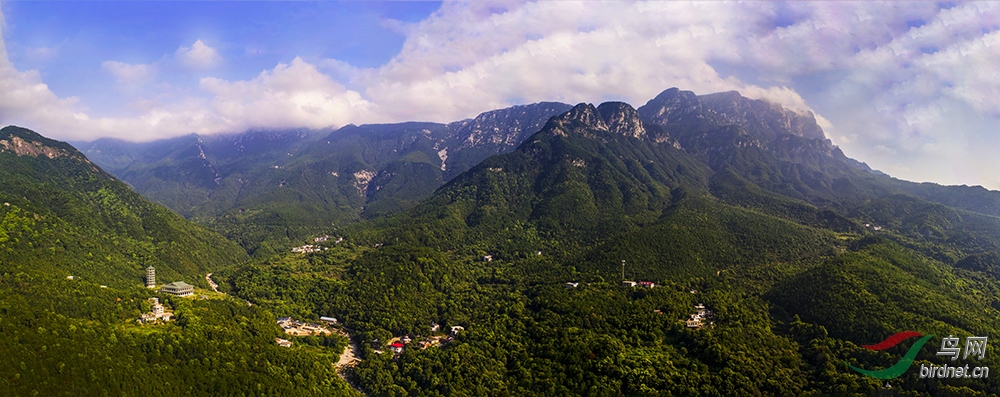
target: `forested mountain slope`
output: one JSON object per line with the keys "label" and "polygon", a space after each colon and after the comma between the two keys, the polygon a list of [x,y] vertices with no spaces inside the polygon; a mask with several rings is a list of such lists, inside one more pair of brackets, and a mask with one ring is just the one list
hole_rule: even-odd
{"label": "forested mountain slope", "polygon": [[217,234],[187,221],[163,207],[149,202],[95,165],[70,145],[47,139],[29,130],[16,127],[7,127],[0,131],[0,199],[3,203],[2,212],[5,225],[0,240],[4,245],[3,256],[11,271],[28,265],[32,271],[57,272],[63,276],[74,274],[101,284],[129,285],[141,282],[146,266],[156,266],[166,278],[186,277],[195,282],[206,272],[246,260],[246,255],[240,247]]}
{"label": "forested mountain slope", "polygon": [[131,185],[147,198],[162,203],[186,217],[213,228],[239,243],[255,256],[266,257],[291,246],[294,241],[325,228],[409,209],[445,182],[491,155],[511,150],[540,128],[552,116],[569,109],[570,105],[544,102],[484,112],[475,118],[446,124],[417,122],[358,126],[349,125],[335,131],[250,131],[236,135],[188,136],[147,143],[135,143],[106,139],[78,144],[92,160]]}
{"label": "forested mountain slope", "polygon": [[[254,303],[259,312],[229,309],[253,337],[272,337],[276,331],[254,331],[270,313],[310,318],[334,315],[351,331],[362,359],[348,376],[370,395],[752,395],[996,395],[1000,390],[998,378],[921,379],[918,366],[953,363],[935,353],[944,336],[995,336],[1000,330],[1000,222],[993,204],[997,192],[898,181],[847,157],[826,138],[812,116],[728,92],[702,96],[670,88],[637,110],[626,103],[580,104],[544,120],[528,134],[526,121],[486,140],[497,153],[448,179],[449,159],[457,155],[452,138],[475,143],[491,120],[508,125],[522,113],[507,111],[464,124],[411,123],[344,127],[294,153],[274,170],[297,170],[261,187],[259,195],[214,220],[245,246],[270,241],[272,232],[297,223],[295,211],[322,214],[325,223],[298,230],[330,235],[315,253],[292,253],[275,245],[265,259],[217,271],[223,290]],[[850,366],[876,370],[889,368],[906,354],[911,341],[883,351],[865,348],[906,329],[933,336],[925,348],[913,351],[913,365],[899,377],[879,380],[854,371]],[[294,387],[280,381],[271,390],[340,390],[341,383],[320,381],[327,372],[316,366]],[[991,353],[952,364],[997,367]],[[456,126],[471,132],[472,139],[450,136]],[[655,288],[623,285],[624,281],[649,281]],[[403,343],[402,353],[392,352],[389,342]],[[284,375],[301,366],[286,360]],[[702,309],[713,315],[687,322]],[[349,219],[328,221],[338,214],[355,214]],[[333,204],[355,211],[333,212]],[[185,334],[200,329],[184,325]]]}
{"label": "forested mountain slope", "polygon": [[[896,379],[869,378],[848,368],[886,369],[902,357],[908,345],[880,352],[864,348],[904,329],[937,336],[927,345],[940,345],[941,336],[989,336],[1000,332],[1000,287],[995,236],[1000,234],[1000,220],[983,208],[955,208],[906,193],[905,185],[846,157],[823,137],[810,117],[729,94],[705,98],[669,90],[639,110],[623,103],[581,104],[554,118],[512,152],[491,157],[450,181],[418,206],[399,214],[330,230],[344,241],[323,243],[328,251],[294,255],[224,274],[234,293],[285,313],[332,313],[356,330],[364,359],[353,371],[354,379],[371,395],[489,394],[494,395],[866,395],[882,393],[887,383],[901,395],[993,395],[1000,387],[993,378],[933,380],[919,378],[919,365],[946,363],[930,346],[916,352],[913,367]],[[411,342],[400,355],[386,353],[385,341],[405,335],[438,335],[430,324],[464,327],[450,344],[423,349]],[[687,326],[700,302],[714,314],[701,328]],[[990,354],[963,362],[972,366],[996,366]],[[654,282],[656,288],[622,287],[622,279]]]}
{"label": "forested mountain slope", "polygon": [[[312,395],[324,393],[352,394],[346,384],[335,376],[331,366],[315,366],[316,360],[335,361],[335,353],[293,352],[275,345],[274,338],[281,335],[270,312],[207,290],[206,273],[241,265],[248,257],[238,245],[142,197],[92,163],[73,147],[16,126],[0,129],[0,332],[4,337],[0,339],[0,395],[24,396],[29,395]],[[180,280],[197,286],[197,297],[176,297],[145,287],[146,266],[154,266],[159,285]],[[150,311],[149,297],[158,297],[176,317],[165,324],[137,324],[141,313]],[[328,344],[343,347],[342,340],[332,337]]]}

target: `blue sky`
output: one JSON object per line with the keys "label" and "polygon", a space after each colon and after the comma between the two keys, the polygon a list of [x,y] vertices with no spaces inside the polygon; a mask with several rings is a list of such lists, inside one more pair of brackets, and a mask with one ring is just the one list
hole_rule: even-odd
{"label": "blue sky", "polygon": [[358,67],[376,67],[387,62],[400,51],[405,37],[393,24],[419,22],[440,6],[439,2],[270,2],[151,2],[109,1],[100,2],[68,1],[52,2],[25,1],[2,3],[7,23],[4,33],[10,60],[19,70],[38,70],[51,90],[60,97],[77,96],[91,109],[106,115],[125,116],[128,101],[135,96],[107,90],[118,80],[101,65],[110,60],[135,65],[158,65],[159,81],[181,88],[197,85],[207,68],[191,70],[169,58],[183,47],[189,48],[199,40],[219,55],[218,67],[211,68],[211,76],[232,80],[250,79],[282,62],[287,63],[298,57],[311,62],[329,58],[339,59]]}
{"label": "blue sky", "polygon": [[149,140],[191,133],[234,133],[250,128],[335,128],[348,124],[418,120],[446,122],[466,118],[491,109],[537,101],[590,102],[621,100],[640,106],[665,88],[677,87],[701,94],[729,90],[816,114],[828,137],[849,155],[902,179],[1000,188],[1000,73],[1000,2],[949,3],[919,2],[620,2],[566,1],[542,2],[485,0],[471,3],[391,2],[0,2],[3,20],[0,55],[0,124],[20,124],[61,140],[85,140],[108,136],[136,140]]}

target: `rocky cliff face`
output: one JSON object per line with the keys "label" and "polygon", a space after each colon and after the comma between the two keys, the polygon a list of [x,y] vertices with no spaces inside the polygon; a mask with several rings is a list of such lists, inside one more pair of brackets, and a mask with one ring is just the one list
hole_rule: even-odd
{"label": "rocky cliff face", "polygon": [[708,112],[695,94],[690,91],[682,91],[677,88],[671,88],[662,92],[637,110],[640,116],[646,123],[660,125],[682,123],[691,123],[701,121],[712,121],[713,112]]}
{"label": "rocky cliff face", "polygon": [[559,116],[552,119],[550,123],[554,123],[559,128],[553,128],[553,134],[578,133],[586,135],[588,130],[593,129],[598,130],[607,131],[608,127],[597,110],[592,104],[586,103],[582,103],[575,106],[567,112]]}
{"label": "rocky cliff face", "polygon": [[604,102],[597,109],[610,132],[641,139],[647,137],[647,132],[635,108],[628,104],[623,102]]}
{"label": "rocky cliff face", "polygon": [[472,119],[458,121],[448,124],[449,137],[441,141],[437,148],[444,174],[444,180],[448,180],[477,164],[489,156],[511,151],[531,135],[539,131],[550,118],[571,109],[571,105],[554,102],[542,102],[534,104],[517,106],[485,112]]}
{"label": "rocky cliff face", "polygon": [[784,134],[789,134],[810,139],[825,139],[824,135],[811,112],[802,114],[786,109],[779,105],[762,100],[755,100],[744,97],[735,91],[724,92],[699,96],[698,99],[706,108],[711,110],[721,117],[721,122],[728,124],[733,124],[742,126],[748,130],[755,131],[766,140],[772,140]]}
{"label": "rocky cliff face", "polygon": [[66,158],[81,162],[94,172],[105,174],[80,152],[70,145],[63,142],[48,139],[30,130],[14,126],[8,126],[0,130],[0,153],[5,152],[12,153],[17,156],[40,157],[44,157],[49,159]]}
{"label": "rocky cliff face", "polygon": [[672,88],[664,91],[637,110],[645,123],[658,125],[681,124],[738,125],[763,141],[768,142],[787,134],[810,139],[825,139],[822,129],[818,125],[812,113],[798,113],[767,101],[750,99],[742,96],[737,92],[732,91],[698,96],[691,92]]}
{"label": "rocky cliff face", "polygon": [[500,148],[514,148],[530,135],[540,130],[547,120],[554,115],[562,113],[570,109],[570,105],[553,102],[542,102],[537,104],[516,106],[485,112],[472,119],[464,120],[451,123],[447,126],[452,131],[448,146],[453,153],[465,148],[486,147],[505,151]]}
{"label": "rocky cliff face", "polygon": [[[754,146],[772,151],[779,157],[790,160],[817,155],[834,156],[840,153],[826,137],[811,113],[798,113],[766,101],[746,98],[734,91],[698,96],[691,92],[670,88],[638,109],[639,116],[646,125],[659,125],[666,131],[657,135],[661,140],[665,134],[677,140],[682,147],[697,152],[720,150],[727,146],[742,147]],[[719,130],[724,127],[736,127],[732,129]]]}

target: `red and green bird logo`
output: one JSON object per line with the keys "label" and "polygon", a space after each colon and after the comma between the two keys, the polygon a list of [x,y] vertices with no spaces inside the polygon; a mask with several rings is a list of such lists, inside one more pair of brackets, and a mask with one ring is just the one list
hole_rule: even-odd
{"label": "red and green bird logo", "polygon": [[879,379],[890,379],[898,377],[904,373],[911,365],[919,351],[929,339],[933,337],[933,334],[925,336],[918,332],[912,331],[905,331],[894,334],[877,344],[871,345],[863,345],[866,349],[879,351],[887,349],[897,345],[905,340],[915,337],[922,337],[914,343],[903,357],[895,364],[887,368],[880,370],[866,370],[847,363],[850,368],[864,375]]}

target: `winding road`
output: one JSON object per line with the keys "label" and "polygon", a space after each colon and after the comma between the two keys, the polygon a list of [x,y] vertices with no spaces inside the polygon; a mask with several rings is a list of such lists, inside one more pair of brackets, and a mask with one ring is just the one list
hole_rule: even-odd
{"label": "winding road", "polygon": [[211,278],[211,277],[213,273],[208,273],[205,277],[207,282],[214,292],[218,293],[219,292],[217,288],[218,284],[214,282]]}

